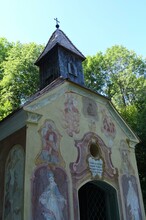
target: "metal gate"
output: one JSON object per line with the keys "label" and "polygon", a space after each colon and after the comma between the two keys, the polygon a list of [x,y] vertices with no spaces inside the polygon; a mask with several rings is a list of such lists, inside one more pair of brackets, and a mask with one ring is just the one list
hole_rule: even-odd
{"label": "metal gate", "polygon": [[84,185],[80,188],[78,193],[79,199],[80,216],[80,220],[119,220],[119,215],[117,203],[117,198],[115,189],[109,185],[100,181],[99,183],[98,180],[96,184],[96,182],[89,182]]}

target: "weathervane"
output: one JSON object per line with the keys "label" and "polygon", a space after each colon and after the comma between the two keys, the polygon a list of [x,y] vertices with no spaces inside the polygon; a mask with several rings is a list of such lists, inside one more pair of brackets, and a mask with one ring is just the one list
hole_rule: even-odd
{"label": "weathervane", "polygon": [[56,22],[56,27],[58,30],[59,26],[59,22],[60,23],[57,18],[54,18],[54,19]]}

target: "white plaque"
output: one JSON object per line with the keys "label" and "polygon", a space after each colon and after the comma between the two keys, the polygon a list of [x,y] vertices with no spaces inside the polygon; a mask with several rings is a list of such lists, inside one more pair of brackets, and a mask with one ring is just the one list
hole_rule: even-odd
{"label": "white plaque", "polygon": [[90,157],[88,159],[89,167],[93,177],[95,177],[97,174],[100,179],[102,177],[103,169],[103,161],[101,159],[97,159],[95,160],[94,158]]}

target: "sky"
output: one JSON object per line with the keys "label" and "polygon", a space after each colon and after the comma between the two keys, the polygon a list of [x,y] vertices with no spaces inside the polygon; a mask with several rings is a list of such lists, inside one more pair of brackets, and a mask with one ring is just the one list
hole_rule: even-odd
{"label": "sky", "polygon": [[146,0],[0,0],[0,37],[5,37],[8,41],[13,42],[19,41],[22,43],[27,43],[34,42],[38,44],[46,45],[51,35],[55,30],[56,21],[53,19],[57,17],[60,22],[60,28],[69,38],[76,47],[86,56],[96,55],[97,52],[101,51],[104,53],[106,49],[116,45],[124,45],[128,50],[132,50],[146,58]]}

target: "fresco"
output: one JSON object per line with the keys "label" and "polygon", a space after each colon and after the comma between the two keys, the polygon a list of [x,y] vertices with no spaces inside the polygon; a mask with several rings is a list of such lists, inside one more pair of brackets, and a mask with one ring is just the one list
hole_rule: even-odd
{"label": "fresco", "polygon": [[64,162],[62,157],[60,153],[60,144],[61,136],[54,122],[48,119],[44,123],[39,132],[41,137],[42,143],[42,148],[41,152],[37,156],[35,162],[37,166],[32,178],[32,205],[33,203],[32,212],[32,219],[37,220],[66,220],[70,219],[69,214],[68,187],[67,180],[67,176],[63,168],[64,166]]}
{"label": "fresco", "polygon": [[[89,170],[91,172],[92,176],[92,177],[101,178],[107,178],[111,180],[117,175],[117,169],[113,167],[113,165],[111,159],[111,149],[110,149],[105,145],[103,141],[97,134],[92,132],[89,132],[84,135],[82,139],[80,140],[75,141],[75,147],[77,148],[78,152],[77,160],[74,162],[70,164],[71,173],[73,177],[74,178],[79,181],[81,179],[82,179],[84,173],[84,177],[89,174]],[[97,144],[98,148],[98,152],[95,157],[92,155],[90,147],[92,144],[96,146]],[[97,151],[95,150],[93,149],[93,151]]]}
{"label": "fresco", "polygon": [[134,174],[134,169],[132,167],[130,160],[130,152],[128,144],[125,140],[121,140],[120,143],[120,149],[121,159],[122,159],[120,172],[123,174],[124,174],[128,176],[132,174]]}
{"label": "fresco", "polygon": [[139,200],[137,184],[136,177],[135,177],[132,175],[128,177],[125,175],[123,175],[122,178],[122,185],[124,197],[124,201],[126,213],[126,219],[133,220],[142,220],[141,213],[140,205]]}
{"label": "fresco", "polygon": [[92,132],[96,132],[96,123],[94,119],[90,119],[92,120],[89,120],[88,125],[89,130]]}
{"label": "fresco", "polygon": [[72,95],[74,94],[66,94],[65,99],[66,97],[66,100],[64,104],[64,110],[62,110],[63,118],[63,122],[62,127],[66,130],[67,134],[71,137],[73,137],[74,134],[78,134],[80,131],[79,125],[80,121],[80,115],[79,111],[77,107],[77,101],[75,96]]}
{"label": "fresco", "polygon": [[116,128],[114,123],[113,122],[111,117],[107,115],[106,110],[104,109],[100,112],[102,112],[102,125],[101,130],[105,135],[108,139],[109,141],[109,147],[112,147],[113,143],[113,139],[115,138],[116,134]]}
{"label": "fresco", "polygon": [[97,105],[95,101],[86,97],[84,97],[82,98],[83,104],[83,113],[85,116],[86,117],[95,118],[93,119],[98,120],[98,109]]}
{"label": "fresco", "polygon": [[52,120],[46,120],[41,129],[40,128],[40,133],[42,141],[42,149],[40,153],[38,155],[36,159],[36,164],[41,164],[45,163],[48,164],[50,163],[57,164],[61,162],[62,158],[59,152],[60,150],[60,142],[61,136],[54,123]]}
{"label": "fresco", "polygon": [[5,181],[5,188],[4,207],[4,219],[7,220],[19,220],[23,219],[23,189],[24,169],[24,153],[23,149],[19,146],[14,146],[9,153],[6,164]]}
{"label": "fresco", "polygon": [[32,181],[33,187],[32,204],[34,204],[33,207],[33,219],[36,220],[67,220],[71,218],[69,216],[68,197],[67,176],[63,170],[59,168],[50,168],[47,166],[38,167],[34,174],[33,183]]}
{"label": "fresco", "polygon": [[137,180],[133,173],[135,173],[130,160],[130,148],[127,141],[125,140],[121,140],[120,143],[120,148],[121,160],[122,158],[120,172],[122,174],[121,177],[122,193],[122,194],[124,198],[124,202],[126,219],[135,220],[142,220],[141,213],[140,205],[139,200],[139,196],[137,184]]}

